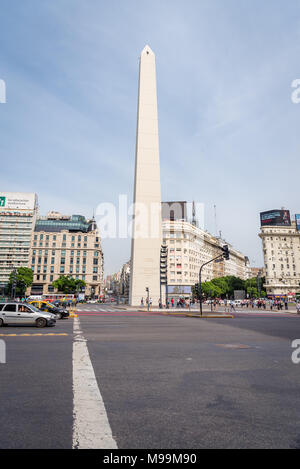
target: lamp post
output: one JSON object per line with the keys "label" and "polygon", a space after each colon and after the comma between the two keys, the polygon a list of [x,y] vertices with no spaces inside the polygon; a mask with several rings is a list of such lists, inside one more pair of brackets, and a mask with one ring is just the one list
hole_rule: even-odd
{"label": "lamp post", "polygon": [[200,292],[199,290],[200,298],[199,300],[200,304],[200,315],[202,316],[202,272],[203,267],[216,260],[223,257],[226,260],[230,259],[229,258],[229,250],[227,245],[225,245],[221,248],[223,252],[223,253],[208,261],[201,266],[199,272],[199,286]]}

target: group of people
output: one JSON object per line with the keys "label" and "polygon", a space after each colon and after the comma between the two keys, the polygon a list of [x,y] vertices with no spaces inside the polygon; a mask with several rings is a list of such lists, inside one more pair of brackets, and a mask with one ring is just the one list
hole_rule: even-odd
{"label": "group of people", "polygon": [[[173,297],[169,300],[167,300],[166,305],[163,304],[161,299],[159,299],[159,308],[161,309],[165,307],[168,309],[170,308],[174,308],[175,306],[178,308],[189,308],[193,304],[193,300],[191,299],[178,298],[175,303],[175,301]],[[149,309],[151,309],[152,303],[152,299],[147,297],[144,302],[144,298],[141,298],[141,306],[142,308],[145,304],[147,307],[149,302]]]}
{"label": "group of people", "polygon": [[[279,311],[284,309],[288,311],[288,302],[286,298],[284,301],[281,299],[247,299],[241,301],[238,305],[232,300],[224,300],[216,299],[211,302],[213,311],[217,311],[220,305],[225,305],[225,310],[234,311],[236,306],[243,308],[262,309],[267,310],[265,309],[271,310],[276,309]],[[182,297],[175,299],[172,296],[171,300],[167,299],[166,305],[163,304],[161,299],[159,299],[159,308],[185,308],[189,309],[197,300],[190,298],[186,299]],[[151,309],[152,303],[152,298],[146,298],[144,303],[144,298],[141,298],[141,304],[142,308],[145,304],[147,307],[149,302],[149,309]],[[300,300],[296,304],[297,313],[300,314]]]}

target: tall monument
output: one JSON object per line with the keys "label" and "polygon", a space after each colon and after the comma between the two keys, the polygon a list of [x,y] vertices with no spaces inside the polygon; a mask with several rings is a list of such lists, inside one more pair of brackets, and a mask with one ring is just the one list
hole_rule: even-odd
{"label": "tall monument", "polygon": [[149,46],[145,46],[140,56],[137,125],[135,167],[134,194],[133,227],[131,252],[130,304],[134,306],[140,305],[142,297],[145,301],[147,294],[145,289],[149,287],[149,296],[152,300],[153,305],[157,305],[160,297],[160,249],[162,240],[161,225],[161,196],[158,127],[156,81],[155,55]]}

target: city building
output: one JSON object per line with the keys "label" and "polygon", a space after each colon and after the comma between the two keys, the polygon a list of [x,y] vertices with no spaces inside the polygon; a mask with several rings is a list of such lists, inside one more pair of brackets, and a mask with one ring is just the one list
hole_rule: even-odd
{"label": "city building", "polygon": [[265,275],[265,269],[262,267],[250,267],[250,265],[247,274],[247,279],[253,278],[256,277],[264,277]]}
{"label": "city building", "polygon": [[130,277],[130,261],[126,262],[128,263],[123,264],[120,275],[120,289],[119,287],[120,294],[126,301],[129,300]]}
{"label": "city building", "polygon": [[82,215],[74,215],[70,216],[62,215],[57,212],[49,212],[48,216],[37,218],[34,231],[32,234],[31,243],[29,265],[32,269],[34,274],[34,279],[33,284],[28,293],[33,294],[46,294],[54,292],[54,288],[51,283],[62,275],[68,276],[85,281],[86,285],[84,295],[95,297],[99,297],[103,292],[103,277],[104,263],[100,237],[95,220],[86,220]]}
{"label": "city building", "polygon": [[30,252],[30,245],[37,215],[38,208],[37,195],[34,193],[8,192],[0,192],[0,288],[4,288],[8,282],[10,274],[14,268],[24,267],[28,267]]}
{"label": "city building", "polygon": [[295,219],[291,220],[290,214],[289,210],[282,209],[272,210],[260,213],[261,226],[259,236],[261,238],[264,258],[266,282],[264,286],[269,296],[286,296],[295,297],[295,295],[300,293],[300,215],[295,215]]}
{"label": "city building", "polygon": [[[203,268],[202,275],[202,281],[208,281],[216,277],[231,276],[235,276],[245,280],[247,277],[247,273],[248,258],[223,239],[214,236],[198,227],[195,219],[190,221],[186,217],[186,210],[183,206],[182,210],[171,210],[177,204],[185,205],[187,202],[163,202],[162,212],[164,216],[162,223],[163,237],[163,244],[168,247],[168,271],[167,275],[168,291],[168,295],[182,295],[191,293],[191,287],[199,282],[199,271],[202,264],[223,253],[222,246],[228,245],[230,253],[229,261],[221,258],[209,264]],[[166,208],[167,203],[170,207],[170,215],[169,217]],[[176,213],[184,214],[177,219]]]}

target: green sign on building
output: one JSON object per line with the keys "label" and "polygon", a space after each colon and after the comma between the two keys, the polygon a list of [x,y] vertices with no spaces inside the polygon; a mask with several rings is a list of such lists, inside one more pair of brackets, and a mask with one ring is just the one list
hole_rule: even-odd
{"label": "green sign on building", "polygon": [[4,207],[5,205],[6,197],[2,196],[0,196],[0,207]]}

